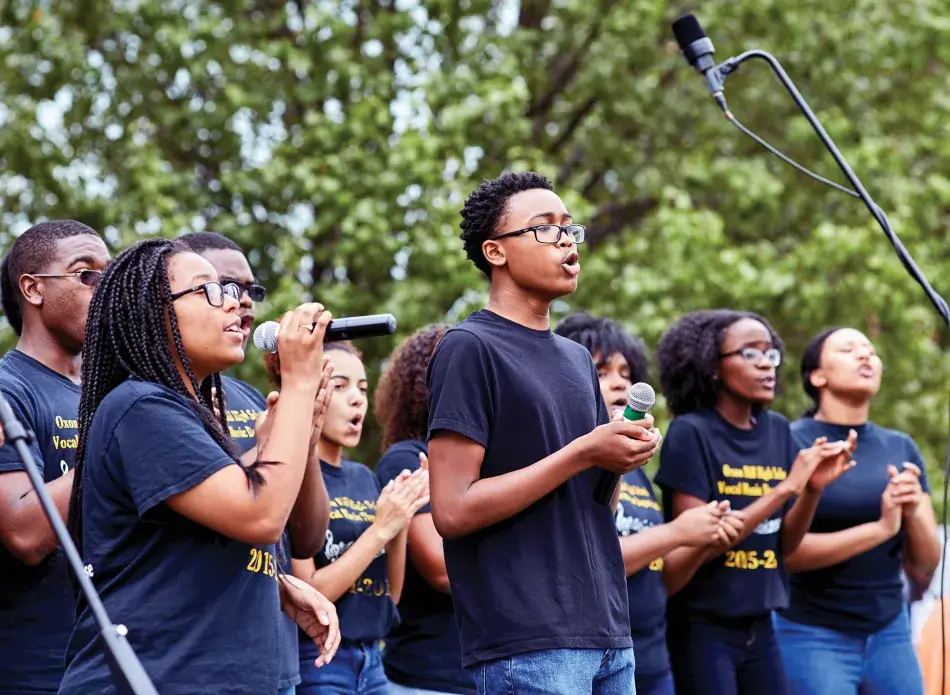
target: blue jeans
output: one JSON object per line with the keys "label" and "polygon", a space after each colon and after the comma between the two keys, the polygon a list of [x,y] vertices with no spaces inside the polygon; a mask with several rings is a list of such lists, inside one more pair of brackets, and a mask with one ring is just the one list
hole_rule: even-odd
{"label": "blue jeans", "polygon": [[674,681],[671,670],[668,670],[662,673],[646,675],[635,674],[636,691],[636,695],[675,695]]}
{"label": "blue jeans", "polygon": [[667,634],[676,695],[785,695],[786,689],[781,656],[770,616],[734,619],[712,619],[697,614],[681,616],[668,621]]}
{"label": "blue jeans", "polygon": [[377,643],[343,643],[339,648],[332,661],[318,669],[310,659],[301,659],[301,683],[296,686],[296,695],[389,695],[389,685],[383,667],[380,649]]}
{"label": "blue jeans", "polygon": [[295,695],[296,686],[290,686],[290,687],[283,689],[278,692],[278,695]]}
{"label": "blue jeans", "polygon": [[480,695],[636,695],[634,680],[635,661],[632,648],[622,649],[562,649],[535,651],[473,665],[468,667]]}
{"label": "blue jeans", "polygon": [[420,688],[411,688],[391,682],[390,681],[389,688],[390,695],[452,695],[452,694],[439,691],[419,689]]}
{"label": "blue jeans", "polygon": [[857,637],[826,628],[798,623],[776,616],[775,623],[788,680],[788,695],[922,695],[924,691],[921,670],[912,642],[910,623],[906,613],[902,611],[895,620],[877,632],[866,637]]}

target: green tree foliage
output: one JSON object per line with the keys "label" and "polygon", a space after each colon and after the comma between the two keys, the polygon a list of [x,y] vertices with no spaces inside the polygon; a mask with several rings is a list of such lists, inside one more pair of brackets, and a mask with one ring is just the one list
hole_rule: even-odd
{"label": "green tree foliage", "polygon": [[[772,320],[790,346],[784,392],[776,407],[794,418],[804,405],[795,363],[809,337],[828,324],[847,324],[866,331],[878,344],[887,368],[884,389],[874,407],[876,421],[913,432],[939,482],[948,429],[946,337],[932,310],[860,203],[803,178],[728,126],[677,52],[668,25],[686,4],[656,0],[313,0],[308,2],[172,0],[7,1],[0,12],[0,243],[5,248],[28,221],[70,216],[103,230],[116,250],[143,235],[210,229],[229,235],[244,245],[272,297],[260,313],[267,316],[313,296],[339,316],[390,311],[399,317],[399,338],[428,322],[459,319],[485,301],[486,283],[464,259],[457,236],[458,210],[477,181],[509,169],[538,169],[551,177],[577,219],[590,224],[580,291],[556,306],[556,319],[577,308],[616,317],[653,347],[668,324],[686,311],[723,305],[757,311]],[[778,55],[938,290],[949,290],[950,123],[944,66],[950,63],[950,18],[941,0],[888,3],[873,0],[708,0],[700,15],[722,58],[756,46]],[[739,119],[798,160],[840,180],[823,149],[784,91],[762,65],[748,64],[728,82],[730,106]],[[362,345],[373,378],[395,340],[374,340]],[[252,348],[240,375],[264,386],[258,356]],[[371,463],[377,457],[378,433],[370,428],[357,457]]]}

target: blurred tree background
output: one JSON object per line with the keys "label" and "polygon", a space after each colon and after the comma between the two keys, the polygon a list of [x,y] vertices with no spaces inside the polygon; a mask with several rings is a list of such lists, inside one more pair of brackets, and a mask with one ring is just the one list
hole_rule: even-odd
{"label": "blurred tree background", "polygon": [[[269,295],[260,319],[315,296],[340,316],[392,311],[399,320],[399,335],[361,343],[373,381],[395,341],[430,322],[458,320],[485,302],[487,284],[464,258],[458,236],[459,207],[479,181],[508,169],[536,169],[551,177],[577,220],[589,224],[580,291],[555,306],[556,320],[579,308],[619,319],[651,348],[676,317],[699,308],[734,307],[760,312],[773,322],[789,346],[783,393],[775,407],[794,419],[806,405],[797,377],[797,360],[810,337],[827,325],[846,324],[868,332],[886,363],[885,385],[872,414],[878,422],[911,432],[925,453],[934,483],[940,483],[948,433],[948,341],[929,305],[860,203],[811,182],[771,157],[725,122],[672,40],[669,22],[695,4],[669,0],[221,0],[7,0],[0,10],[0,251],[30,223],[69,216],[102,231],[115,251],[143,236],[213,229],[242,243]],[[721,58],[758,46],[779,56],[938,291],[949,292],[950,110],[945,66],[950,64],[950,10],[942,0],[705,0],[700,17]],[[762,65],[748,64],[728,83],[729,104],[739,119],[802,163],[840,180],[832,162],[785,92]],[[378,456],[379,433],[371,420],[356,459],[372,464]],[[260,358],[252,347],[239,375],[264,387]],[[12,331],[4,328],[0,348],[14,345]]]}

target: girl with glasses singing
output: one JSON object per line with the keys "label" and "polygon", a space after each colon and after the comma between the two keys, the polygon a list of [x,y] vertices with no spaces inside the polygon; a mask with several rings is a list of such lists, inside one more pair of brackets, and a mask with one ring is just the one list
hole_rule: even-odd
{"label": "girl with glasses singing", "polygon": [[[276,408],[257,433],[262,444],[258,461],[243,465],[227,432],[219,373],[243,361],[243,345],[236,288],[220,284],[212,264],[175,241],[147,239],[121,253],[102,275],[90,306],[83,352],[77,464],[69,510],[69,528],[92,580],[114,622],[128,625],[130,642],[159,692],[168,695],[192,693],[275,693],[278,674],[278,612],[281,605],[323,647],[322,662],[330,657],[336,644],[321,597],[300,581],[278,577],[275,545],[282,534],[305,474],[308,438],[295,435],[311,430],[315,402],[326,395],[329,374],[323,371],[322,341],[330,317],[319,304],[306,304],[282,317],[279,344],[284,371],[292,374]],[[99,630],[87,604],[80,598],[66,656],[67,668],[59,693],[112,692],[109,668],[99,642]]]}
{"label": "girl with glasses singing", "polygon": [[730,547],[716,546],[697,558],[696,574],[669,600],[667,616],[671,663],[677,695],[779,695],[786,692],[782,664],[772,626],[771,611],[786,607],[788,599],[784,555],[795,550],[808,528],[823,488],[850,468],[851,441],[829,443],[827,438],[816,439],[812,446],[799,452],[786,419],[768,409],[774,398],[783,343],[765,320],[750,313],[717,310],[696,312],[683,317],[662,337],[658,352],[661,386],[674,419],[667,432],[656,480],[662,489],[664,510],[667,521],[714,500],[727,500],[735,513],[730,517],[739,534]]}
{"label": "girl with glasses singing", "polygon": [[880,388],[884,364],[867,337],[853,328],[832,328],[817,335],[806,349],[801,366],[802,384],[815,406],[791,427],[799,446],[816,437],[838,438],[850,435],[858,442],[854,457],[859,466],[842,481],[829,486],[822,497],[809,531],[789,559],[791,603],[775,620],[791,695],[856,695],[860,693],[886,693],[890,695],[922,695],[922,674],[912,643],[909,617],[902,596],[901,567],[915,583],[928,584],[939,562],[940,548],[924,462],[912,438],[903,432],[879,426],[869,420],[870,404]]}

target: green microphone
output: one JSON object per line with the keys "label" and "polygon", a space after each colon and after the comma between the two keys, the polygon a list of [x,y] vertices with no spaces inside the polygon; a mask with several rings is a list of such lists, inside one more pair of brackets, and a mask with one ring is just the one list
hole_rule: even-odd
{"label": "green microphone", "polygon": [[[639,382],[630,386],[627,392],[627,404],[623,413],[623,419],[628,422],[634,422],[644,419],[645,415],[655,404],[656,396],[654,389],[648,384]],[[605,505],[609,503],[620,476],[616,473],[608,471],[602,471],[595,490],[595,500],[598,504]]]}
{"label": "green microphone", "polygon": [[652,408],[655,403],[656,397],[654,389],[649,385],[642,382],[638,382],[629,388],[627,394],[627,404],[623,413],[623,420],[630,422],[634,422],[644,419],[646,413]]}

